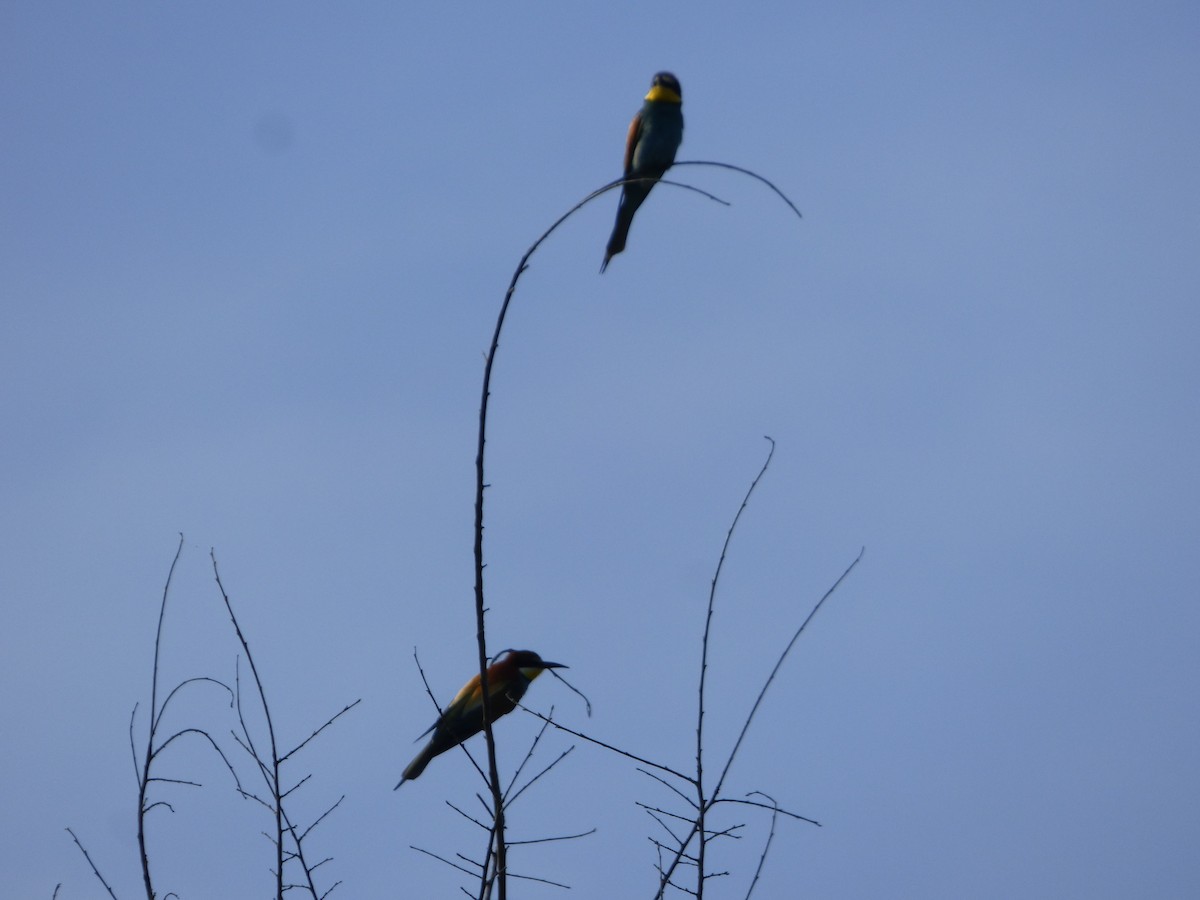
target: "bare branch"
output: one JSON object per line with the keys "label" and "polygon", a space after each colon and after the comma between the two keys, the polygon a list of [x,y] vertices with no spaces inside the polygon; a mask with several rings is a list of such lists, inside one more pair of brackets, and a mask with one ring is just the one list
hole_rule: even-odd
{"label": "bare branch", "polygon": [[528,875],[524,875],[514,872],[510,872],[506,874],[511,878],[540,883],[565,889],[569,889],[569,885],[552,881],[547,879]]}
{"label": "bare branch", "polygon": [[535,775],[514,794],[505,801],[506,808],[514,803],[524,791],[530,787],[559,763],[570,753],[574,750],[574,744],[564,751],[556,758]]}
{"label": "bare branch", "polygon": [[[508,806],[511,801],[508,795],[515,786],[526,766],[530,762],[537,747],[549,727],[549,720],[541,725],[530,744],[522,760],[518,765],[510,781],[509,786],[505,791],[505,805]],[[552,718],[554,710],[552,705],[550,712],[550,718]],[[541,773],[532,780],[537,780]],[[515,800],[516,794],[511,799]]]}
{"label": "bare branch", "polygon": [[[76,845],[84,856],[96,877],[101,883],[109,895],[113,900],[117,900],[116,894],[99,871],[89,854],[80,841],[72,829],[68,827],[66,830],[71,836]],[[57,895],[57,887],[54,893]]]}
{"label": "bare branch", "polygon": [[694,779],[669,767],[640,757],[605,742],[569,728],[551,720],[539,713],[524,706],[519,706],[522,710],[538,718],[548,722],[555,728],[621,755],[632,760],[668,773],[690,784],[696,784]]}
{"label": "bare branch", "polygon": [[280,759],[280,763],[286,762],[289,758],[297,753],[323,731],[334,723],[339,718],[359,704],[361,701],[361,697],[346,706],[314,731],[303,741],[291,750],[284,754]]}
{"label": "bare branch", "polygon": [[[258,672],[247,640],[234,613],[231,602],[222,582],[214,550],[209,549],[213,576],[239,642],[243,649],[256,686],[267,729],[271,753],[271,770],[268,782],[274,798],[273,802],[276,828],[276,879],[277,895],[282,896],[284,884],[283,834],[284,830],[279,768],[280,762],[272,719],[263,684]],[[239,691],[237,695],[238,712],[249,746],[253,746],[242,714]],[[261,763],[266,763],[256,754]]]}
{"label": "bare branch", "polygon": [[467,813],[449,801],[444,801],[449,807],[458,813],[464,818],[481,828],[482,830],[490,832],[491,827],[483,822]]}
{"label": "bare branch", "polygon": [[[137,835],[144,885],[148,900],[152,900],[156,895],[153,887],[146,844],[145,824],[146,796],[150,779],[150,771],[155,756],[154,743],[161,712],[157,702],[159,674],[159,664],[166,607],[174,572],[181,555],[184,544],[184,535],[180,533],[176,551],[171,563],[163,589],[154,645],[149,723],[144,756],[139,780]],[[131,745],[132,737],[133,718],[131,715]]]}
{"label": "bare branch", "polygon": [[698,807],[696,801],[689,797],[681,790],[664,779],[645,769],[638,767],[638,771],[657,781],[675,793],[688,804],[698,811]]}
{"label": "bare branch", "polygon": [[597,829],[593,828],[586,831],[574,834],[553,836],[541,838],[516,841],[510,841],[510,846],[514,846],[541,843],[546,843],[559,841],[579,839],[596,833]]}
{"label": "bare branch", "polygon": [[[713,801],[711,805],[724,804],[737,804],[771,810],[774,814],[786,816],[795,820],[812,824],[818,827],[822,827],[820,822],[780,807],[776,804],[769,804],[743,799],[723,797]],[[757,791],[753,791],[749,796],[757,794],[768,796]]]}
{"label": "bare branch", "polygon": [[231,688],[219,680],[208,676],[196,676],[185,679],[175,686],[164,700],[156,718],[156,729],[161,723],[161,719],[171,701],[181,689],[191,684],[198,683],[209,683],[214,684],[222,688],[230,694],[231,704],[232,704],[234,694]]}
{"label": "bare branch", "polygon": [[677,161],[672,166],[709,166],[723,168],[745,174],[763,183],[784,201],[788,205],[798,218],[802,218],[800,211],[787,195],[771,182],[762,176],[750,170],[729,163],[709,161]]}
{"label": "bare branch", "polygon": [[760,878],[772,842],[774,838],[780,808],[774,798],[762,792],[754,791],[747,796],[752,796],[756,795],[764,797],[769,800],[772,813],[769,832],[761,854],[753,877],[745,896],[745,900],[750,900],[753,891]]}
{"label": "bare branch", "polygon": [[777,674],[799,638],[826,600],[831,596],[857,565],[863,556],[866,548],[862,548],[856,557],[815,605],[795,632],[782,652],[765,682],[749,712],[737,739],[727,759],[716,787],[713,792],[714,797],[718,796],[720,790],[754,718]]}
{"label": "bare branch", "polygon": [[410,845],[410,849],[422,853],[435,859],[453,868],[463,872],[473,877],[478,877],[478,873],[455,863],[437,854],[414,845]]}
{"label": "bare branch", "polygon": [[[328,808],[300,835],[296,839],[298,845],[301,842],[328,816],[338,807],[345,798],[343,794],[337,801]],[[311,868],[315,869],[316,865]]]}
{"label": "bare branch", "polygon": [[545,670],[561,682],[570,690],[581,698],[585,703],[586,709],[586,713],[589,718],[592,716],[592,705],[589,698],[581,691],[573,685],[570,681],[560,674],[558,669]]}

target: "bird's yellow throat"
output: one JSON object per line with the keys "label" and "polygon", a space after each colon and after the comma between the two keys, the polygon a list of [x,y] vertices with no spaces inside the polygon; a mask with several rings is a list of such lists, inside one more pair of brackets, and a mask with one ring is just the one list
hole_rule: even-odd
{"label": "bird's yellow throat", "polygon": [[654,85],[644,99],[653,102],[665,102],[681,104],[681,96],[673,91],[660,85]]}

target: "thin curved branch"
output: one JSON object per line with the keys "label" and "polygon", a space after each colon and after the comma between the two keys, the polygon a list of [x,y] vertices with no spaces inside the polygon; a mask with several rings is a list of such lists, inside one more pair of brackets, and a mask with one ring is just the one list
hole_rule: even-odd
{"label": "thin curved branch", "polygon": [[[137,836],[144,886],[148,897],[153,898],[156,894],[153,887],[146,842],[145,825],[146,794],[150,780],[150,772],[155,754],[154,743],[161,714],[157,701],[159,674],[159,664],[164,620],[169,592],[175,570],[184,546],[184,535],[180,533],[177,547],[164,585],[155,637],[148,733],[139,784]],[[133,715],[131,716],[131,744],[132,740]]]}
{"label": "thin curved branch", "polygon": [[[711,807],[720,804],[736,804],[770,810],[775,813],[822,828],[821,822],[788,810],[779,806],[746,799],[732,798],[720,798],[713,801]],[[759,791],[753,791],[748,796],[756,795],[769,796]]]}
{"label": "thin curved branch", "polygon": [[[266,724],[271,753],[271,765],[269,785],[272,792],[275,820],[276,872],[276,894],[282,898],[284,887],[284,871],[283,841],[284,827],[280,779],[280,761],[274,727],[264,688],[246,638],[234,613],[231,602],[222,582],[214,550],[210,550],[213,575],[223,602],[244,652],[256,685]],[[236,696],[239,717],[245,730],[246,726],[241,713],[240,692]],[[260,759],[260,767],[265,768],[265,761]]]}
{"label": "thin curved branch", "polygon": [[[208,741],[211,746],[221,759],[233,778],[235,783],[236,789],[240,792],[242,788],[239,778],[234,767],[214,738],[205,730],[194,727],[188,727],[176,732],[162,742],[158,747],[153,750],[153,755],[158,756],[175,740],[191,734],[196,734]],[[158,778],[150,778],[150,782],[169,780]]]}
{"label": "thin curved branch", "polygon": [[[717,202],[728,204],[710,193],[686,184],[639,176],[617,179],[590,193],[551,224],[523,254],[511,278],[498,314],[486,359],[481,391],[476,462],[476,484],[474,538],[475,581],[474,590],[483,726],[487,748],[488,778],[492,796],[495,831],[496,874],[499,886],[499,900],[506,900],[506,856],[504,834],[504,798],[496,758],[495,740],[492,725],[490,689],[487,672],[488,660],[485,617],[486,611],[483,577],[485,566],[483,552],[485,474],[485,452],[487,437],[487,421],[493,371],[505,320],[520,277],[528,267],[530,258],[558,227],[583,206],[607,192],[625,184],[642,181],[655,181],[697,192]],[[732,164],[692,161],[675,165],[710,165],[740,172],[764,183],[787,203],[799,217],[799,210],[786,195],[768,180],[754,172]],[[646,760],[631,757],[640,762],[677,774]],[[490,861],[485,861],[485,880]]]}
{"label": "thin curved branch", "polygon": [[766,178],[751,170],[742,167],[727,163],[712,161],[676,161],[672,167],[683,166],[707,166],[723,168],[741,173],[751,177],[763,183],[785,202],[798,218],[802,218],[802,214],[790,198],[780,189]]}
{"label": "thin curved branch", "polygon": [[[503,794],[496,757],[494,733],[492,727],[491,700],[487,672],[488,658],[486,638],[483,572],[485,567],[483,551],[485,471],[484,466],[491,379],[506,316],[520,278],[534,252],[567,219],[585,205],[610,190],[632,181],[647,180],[642,178],[628,179],[622,177],[592,192],[556,220],[523,254],[514,272],[500,308],[486,360],[481,395],[476,463],[476,488],[474,538],[475,582],[474,587],[479,667],[484,731],[487,748],[488,772],[495,817],[497,865],[499,900],[507,900]],[[683,185],[677,185],[699,192],[719,202],[724,202],[703,191]]]}
{"label": "thin curved branch", "polygon": [[770,445],[768,453],[758,473],[751,483],[728,529],[711,583],[702,638],[702,654],[698,693],[698,713],[696,733],[696,783],[701,792],[699,799],[701,806],[701,833],[703,833],[703,812],[706,800],[703,794],[703,730],[705,714],[705,691],[707,676],[709,644],[717,587],[735,530],[755,490],[771,463],[776,447],[775,441],[770,436],[764,436]]}
{"label": "thin curved branch", "polygon": [[754,718],[778,672],[800,636],[825,602],[848,576],[862,558],[865,551],[864,546],[856,557],[815,605],[795,632],[780,655],[751,708],[723,769],[713,796],[717,796]]}
{"label": "thin curved branch", "polygon": [[775,799],[762,792],[756,791],[750,795],[756,794],[767,798],[771,803],[772,814],[769,832],[753,877],[745,896],[745,900],[750,900],[754,889],[760,878],[772,842],[774,838],[778,817],[781,811]]}
{"label": "thin curved branch", "polygon": [[164,700],[159,710],[159,714],[156,719],[156,728],[161,722],[161,718],[168,706],[180,690],[192,683],[205,682],[215,684],[223,688],[229,693],[231,700],[231,705],[234,698],[234,693],[232,689],[223,682],[215,678],[208,676],[193,676],[182,681],[173,688]]}

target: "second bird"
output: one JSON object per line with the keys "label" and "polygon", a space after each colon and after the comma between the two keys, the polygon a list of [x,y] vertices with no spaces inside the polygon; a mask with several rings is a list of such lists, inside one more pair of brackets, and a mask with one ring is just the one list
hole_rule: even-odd
{"label": "second bird", "polygon": [[624,250],[629,229],[636,211],[645,200],[654,185],[672,165],[683,135],[682,96],[679,80],[670,72],[659,72],[654,76],[651,88],[640,111],[634,116],[628,132],[624,161],[624,179],[639,179],[624,183],[614,226],[600,271],[604,272],[611,258]]}
{"label": "second bird", "polygon": [[[416,779],[433,758],[454,747],[483,730],[484,718],[480,675],[476,674],[459,692],[426,733],[433,732],[431,739],[404,771],[397,789],[406,781]],[[525,693],[532,681],[546,669],[565,668],[563,664],[545,661],[535,652],[528,650],[508,650],[487,669],[489,708],[492,721],[512,711]]]}

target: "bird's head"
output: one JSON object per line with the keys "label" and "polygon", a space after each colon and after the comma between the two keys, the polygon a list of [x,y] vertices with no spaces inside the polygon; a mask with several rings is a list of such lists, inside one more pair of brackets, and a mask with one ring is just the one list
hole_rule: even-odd
{"label": "bird's head", "polygon": [[526,679],[531,681],[547,669],[560,668],[567,668],[565,664],[547,661],[543,660],[536,652],[529,650],[507,650],[501,661],[506,667],[516,669]]}
{"label": "bird's head", "polygon": [[656,73],[653,78],[651,88],[645,99],[652,101],[663,101],[675,103],[682,103],[682,93],[680,83],[674,74],[665,71]]}

